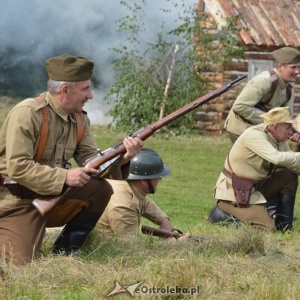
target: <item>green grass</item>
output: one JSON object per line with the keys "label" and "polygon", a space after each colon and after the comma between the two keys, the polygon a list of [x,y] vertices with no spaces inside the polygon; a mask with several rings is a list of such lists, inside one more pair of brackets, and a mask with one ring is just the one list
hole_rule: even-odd
{"label": "green grass", "polygon": [[[145,141],[145,146],[155,149],[161,156],[167,166],[171,168],[171,174],[160,182],[157,193],[152,197],[170,216],[174,227],[208,238],[207,242],[199,243],[192,240],[182,241],[169,241],[151,237],[142,234],[135,238],[106,234],[95,229],[78,257],[53,257],[51,251],[56,232],[49,232],[43,242],[43,258],[23,267],[2,263],[0,267],[1,274],[0,289],[1,299],[48,299],[75,300],[106,299],[106,295],[114,288],[116,280],[125,286],[140,282],[146,287],[168,287],[200,288],[200,294],[193,299],[263,299],[299,299],[300,287],[298,283],[300,279],[300,253],[299,232],[300,228],[299,191],[296,204],[295,214],[298,219],[295,223],[295,231],[289,234],[267,233],[247,227],[240,228],[211,225],[206,220],[209,211],[215,202],[213,198],[214,185],[222,169],[224,160],[230,147],[229,139],[225,135],[221,137],[210,137],[196,136],[186,137],[162,136],[157,134]],[[105,127],[93,127],[92,131],[98,144],[103,150],[122,140],[127,135]],[[191,296],[183,295],[143,294],[133,297],[140,299],[191,299]],[[116,299],[134,299],[127,291],[109,298]],[[143,219],[142,224],[150,224]]]}

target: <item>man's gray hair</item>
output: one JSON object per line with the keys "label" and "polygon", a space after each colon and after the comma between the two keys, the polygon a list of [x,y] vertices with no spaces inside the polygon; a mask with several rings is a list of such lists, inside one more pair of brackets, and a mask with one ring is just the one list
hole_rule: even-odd
{"label": "man's gray hair", "polygon": [[61,86],[64,84],[66,84],[70,86],[70,87],[74,87],[75,86],[75,82],[58,81],[53,80],[49,79],[47,83],[48,91],[51,93],[59,93],[60,91]]}

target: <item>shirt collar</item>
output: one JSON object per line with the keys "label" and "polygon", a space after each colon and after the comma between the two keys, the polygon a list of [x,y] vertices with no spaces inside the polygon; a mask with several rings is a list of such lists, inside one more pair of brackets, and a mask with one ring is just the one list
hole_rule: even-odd
{"label": "shirt collar", "polygon": [[45,98],[47,103],[50,105],[54,112],[60,116],[64,121],[68,122],[68,117],[70,116],[71,121],[75,122],[75,121],[72,115],[65,112],[56,100],[51,94],[50,92],[46,92]]}
{"label": "shirt collar", "polygon": [[278,82],[281,88],[283,89],[287,87],[287,86],[291,84],[288,82],[286,84],[280,75],[277,69],[274,69],[275,73],[276,73],[278,78]]}
{"label": "shirt collar", "polygon": [[146,198],[146,193],[139,189],[133,182],[129,181],[128,182],[130,186],[133,190],[135,194],[136,194],[138,198]]}

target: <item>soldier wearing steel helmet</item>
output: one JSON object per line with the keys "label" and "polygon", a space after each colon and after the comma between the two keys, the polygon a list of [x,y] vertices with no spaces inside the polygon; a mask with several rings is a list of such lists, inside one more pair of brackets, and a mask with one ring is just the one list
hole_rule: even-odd
{"label": "soldier wearing steel helmet", "polygon": [[[169,216],[151,199],[146,194],[155,194],[159,181],[170,173],[170,169],[164,164],[157,152],[149,148],[143,148],[130,162],[130,168],[127,180],[108,180],[112,187],[114,192],[104,212],[99,221],[100,227],[110,232],[117,233],[136,234],[139,230],[141,219],[143,217],[158,225],[160,229],[164,229],[170,231],[172,230],[172,225]],[[181,239],[190,234],[185,234]]]}

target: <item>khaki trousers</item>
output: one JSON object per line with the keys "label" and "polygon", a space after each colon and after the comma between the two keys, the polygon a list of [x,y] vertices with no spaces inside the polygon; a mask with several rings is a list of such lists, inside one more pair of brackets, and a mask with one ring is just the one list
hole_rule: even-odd
{"label": "khaki trousers", "polygon": [[39,257],[41,247],[46,227],[58,227],[64,225],[83,209],[95,212],[103,212],[108,203],[113,191],[109,183],[103,179],[95,179],[91,178],[87,184],[72,196],[73,199],[68,200],[65,204],[58,207],[48,216],[45,217],[41,216],[37,209],[31,204],[22,204],[22,200],[18,206],[11,208],[0,208],[0,235],[1,257],[18,265],[22,265],[31,261]]}
{"label": "khaki trousers", "polygon": [[264,204],[250,205],[246,208],[240,208],[236,206],[234,202],[226,201],[219,200],[217,203],[218,207],[226,213],[235,217],[245,224],[248,224],[254,227],[266,230],[276,230],[273,219],[270,217]]}

